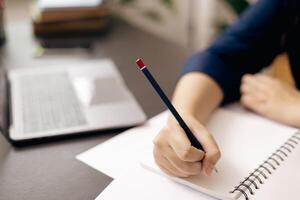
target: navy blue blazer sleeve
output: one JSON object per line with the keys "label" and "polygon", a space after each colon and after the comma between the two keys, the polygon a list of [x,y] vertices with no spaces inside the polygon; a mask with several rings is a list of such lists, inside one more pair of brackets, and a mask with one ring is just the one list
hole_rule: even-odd
{"label": "navy blue blazer sleeve", "polygon": [[270,64],[281,49],[281,39],[285,30],[287,13],[288,1],[286,0],[260,0],[246,11],[237,22],[226,30],[209,48],[202,52],[196,54],[189,59],[183,69],[182,74],[183,75],[190,72],[201,72],[211,77],[221,88],[224,94],[223,104],[239,99],[240,95],[239,90],[242,76],[247,73],[257,73],[264,67]]}

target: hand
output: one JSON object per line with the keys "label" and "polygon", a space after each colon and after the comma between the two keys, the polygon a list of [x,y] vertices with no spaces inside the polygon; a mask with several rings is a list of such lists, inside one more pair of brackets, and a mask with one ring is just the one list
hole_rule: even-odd
{"label": "hand", "polygon": [[242,96],[241,99],[241,103],[246,107],[262,115],[271,119],[291,126],[295,126],[300,127],[300,93],[297,89],[282,82],[281,81],[266,75],[259,74],[257,75],[245,75],[242,80],[241,89]]}
{"label": "hand", "polygon": [[196,138],[200,141],[204,148],[205,152],[197,149],[191,146],[191,144],[183,130],[175,120],[171,117],[168,123],[160,132],[154,140],[154,157],[156,162],[161,169],[167,174],[171,176],[183,177],[187,177],[200,174],[201,173],[210,176],[216,164],[220,157],[220,152],[217,145],[212,136],[194,117],[185,117],[184,119],[193,133],[195,134]]}

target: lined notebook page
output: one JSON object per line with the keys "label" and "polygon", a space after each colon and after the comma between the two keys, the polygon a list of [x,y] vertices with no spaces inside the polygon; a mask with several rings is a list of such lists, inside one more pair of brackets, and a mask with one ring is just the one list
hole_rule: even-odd
{"label": "lined notebook page", "polygon": [[[218,163],[217,166],[219,172],[214,174],[210,177],[197,176],[185,179],[181,179],[173,178],[174,180],[217,198],[226,199],[238,198],[238,196],[233,197],[229,192],[236,186],[256,168],[268,158],[279,147],[290,137],[296,132],[296,129],[284,126],[256,115],[237,106],[227,109],[220,109],[214,113],[207,125],[208,129],[214,136],[221,150],[222,157]],[[159,173],[163,174],[154,162],[152,155],[152,151],[149,151],[147,156],[141,159],[144,167]]]}

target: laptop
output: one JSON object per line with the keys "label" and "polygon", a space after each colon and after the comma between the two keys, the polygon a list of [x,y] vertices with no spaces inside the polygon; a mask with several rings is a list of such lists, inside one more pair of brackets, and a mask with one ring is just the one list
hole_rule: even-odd
{"label": "laptop", "polygon": [[[60,64],[46,67],[16,69],[8,71],[7,76],[9,86],[8,90],[9,96],[9,120],[1,119],[2,127],[2,131],[7,133],[10,140],[14,143],[20,143],[32,140],[83,133],[99,130],[115,129],[134,126],[143,123],[146,119],[145,113],[129,90],[113,62],[109,60],[102,60],[100,61],[84,61]],[[7,109],[2,105],[2,110]]]}

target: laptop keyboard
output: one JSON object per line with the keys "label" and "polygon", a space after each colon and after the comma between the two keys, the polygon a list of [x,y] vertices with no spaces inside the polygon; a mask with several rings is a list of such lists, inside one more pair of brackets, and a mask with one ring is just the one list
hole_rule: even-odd
{"label": "laptop keyboard", "polygon": [[35,75],[28,75],[20,76],[18,80],[22,99],[23,129],[24,133],[32,133],[41,131],[45,131],[63,129],[85,125],[87,124],[83,111],[81,110],[80,103],[70,80],[66,72],[57,72],[59,73]]}

